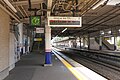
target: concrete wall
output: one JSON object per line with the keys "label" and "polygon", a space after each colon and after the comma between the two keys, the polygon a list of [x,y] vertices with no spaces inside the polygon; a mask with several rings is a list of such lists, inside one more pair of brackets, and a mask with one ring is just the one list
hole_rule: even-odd
{"label": "concrete wall", "polygon": [[99,50],[99,45],[95,40],[95,38],[90,38],[90,49],[97,50]]}
{"label": "concrete wall", "polygon": [[9,27],[10,25],[9,24],[10,18],[8,14],[6,14],[0,7],[0,80],[1,80],[9,74],[9,70],[8,65],[9,67]]}
{"label": "concrete wall", "polygon": [[9,43],[10,41],[9,46],[9,70],[13,69],[15,66],[15,61],[16,63],[15,58],[15,46],[16,48],[15,41],[15,37],[13,33],[10,33],[10,38]]}

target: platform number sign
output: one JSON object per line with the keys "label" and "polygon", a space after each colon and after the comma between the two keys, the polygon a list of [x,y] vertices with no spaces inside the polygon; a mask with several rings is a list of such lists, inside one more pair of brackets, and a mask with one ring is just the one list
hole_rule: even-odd
{"label": "platform number sign", "polygon": [[31,16],[30,18],[31,22],[31,26],[40,26],[41,22],[40,16]]}

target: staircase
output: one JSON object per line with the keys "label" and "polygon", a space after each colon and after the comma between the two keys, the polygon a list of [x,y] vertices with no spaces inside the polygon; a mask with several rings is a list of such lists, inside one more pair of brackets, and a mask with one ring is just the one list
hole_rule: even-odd
{"label": "staircase", "polygon": [[[103,39],[102,38],[102,43],[103,47],[107,48],[109,50],[114,50],[114,45],[109,43],[109,42]],[[95,40],[99,45],[99,38],[95,38]]]}

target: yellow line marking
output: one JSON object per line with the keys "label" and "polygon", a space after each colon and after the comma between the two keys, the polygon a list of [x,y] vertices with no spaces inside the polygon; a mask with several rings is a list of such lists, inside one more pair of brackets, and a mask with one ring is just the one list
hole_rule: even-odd
{"label": "yellow line marking", "polygon": [[78,80],[89,80],[83,75],[79,73],[81,72],[79,72],[71,65],[61,57],[57,54],[55,53],[54,53],[63,64],[67,67]]}

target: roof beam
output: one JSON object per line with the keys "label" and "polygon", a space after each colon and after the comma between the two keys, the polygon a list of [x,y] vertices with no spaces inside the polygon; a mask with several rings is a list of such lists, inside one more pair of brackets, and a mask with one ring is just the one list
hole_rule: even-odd
{"label": "roof beam", "polygon": [[27,12],[26,11],[22,5],[21,7],[23,10],[26,16],[29,17]]}
{"label": "roof beam", "polygon": [[22,15],[22,18],[25,17],[24,14],[18,6],[15,7],[18,9],[18,12],[19,10]]}
{"label": "roof beam", "polygon": [[2,9],[9,15],[13,18],[18,22],[20,22],[20,20],[14,15],[9,11],[2,5],[0,3],[0,8]]}
{"label": "roof beam", "polygon": [[[12,2],[13,5],[21,6],[24,5],[28,5],[28,1],[15,1],[17,2]],[[38,4],[44,2],[43,0],[31,0],[31,4]]]}
{"label": "roof beam", "polygon": [[48,9],[47,13],[47,17],[50,16],[51,13],[52,3],[53,0],[48,0],[47,5],[47,9]]}

